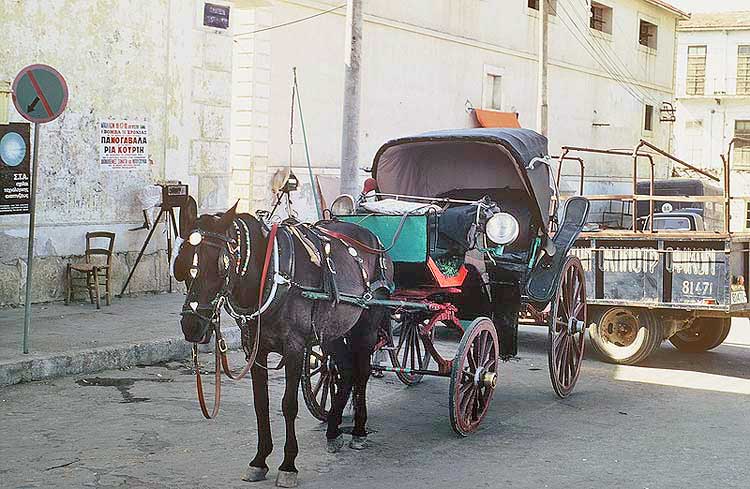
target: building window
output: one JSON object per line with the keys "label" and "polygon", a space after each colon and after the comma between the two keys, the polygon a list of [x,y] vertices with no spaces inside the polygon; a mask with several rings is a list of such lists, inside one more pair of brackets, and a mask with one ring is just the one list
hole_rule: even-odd
{"label": "building window", "polygon": [[687,149],[688,162],[695,163],[701,163],[703,159],[703,128],[704,124],[703,120],[690,120],[685,123],[685,141]]}
{"label": "building window", "polygon": [[686,89],[687,95],[705,95],[706,55],[707,50],[706,46],[689,46],[688,51]]}
{"label": "building window", "polygon": [[591,2],[590,23],[590,27],[593,29],[610,34],[612,33],[612,25],[613,9],[607,6],[596,2]]}
{"label": "building window", "polygon": [[736,95],[750,95],[750,45],[740,45],[738,48],[737,75],[736,84]]}
{"label": "building window", "polygon": [[485,78],[482,99],[482,108],[487,109],[501,111],[502,109],[502,76],[495,71],[485,67]]}
{"label": "building window", "polygon": [[646,105],[645,108],[644,131],[653,131],[653,121],[654,107],[651,105]]}
{"label": "building window", "polygon": [[[549,10],[549,15],[556,15],[556,0],[547,0],[547,6]],[[528,0],[528,7],[535,10],[539,10],[539,5],[541,0]]]}
{"label": "building window", "polygon": [[743,139],[736,141],[734,146],[733,169],[746,169],[750,170],[750,120],[735,120],[735,128],[734,137]]}
{"label": "building window", "polygon": [[658,29],[656,25],[646,21],[640,19],[639,38],[639,44],[653,49],[657,49],[657,29]]}
{"label": "building window", "polygon": [[748,229],[750,229],[750,201],[746,201],[746,220],[745,227]]}

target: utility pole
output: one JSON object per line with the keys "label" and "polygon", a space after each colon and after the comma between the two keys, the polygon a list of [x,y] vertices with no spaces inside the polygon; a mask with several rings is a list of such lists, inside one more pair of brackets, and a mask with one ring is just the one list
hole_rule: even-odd
{"label": "utility pole", "polygon": [[344,90],[342,136],[340,192],[354,196],[358,194],[359,135],[361,73],[360,74],[363,18],[362,6],[363,0],[347,0],[346,29],[345,77]]}
{"label": "utility pole", "polygon": [[539,45],[538,68],[538,97],[537,128],[538,132],[544,136],[548,136],[548,33],[549,0],[539,0]]}

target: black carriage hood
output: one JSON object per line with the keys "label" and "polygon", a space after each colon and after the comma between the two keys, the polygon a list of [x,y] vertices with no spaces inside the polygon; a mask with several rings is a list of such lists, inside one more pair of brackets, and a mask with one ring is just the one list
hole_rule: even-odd
{"label": "black carriage hood", "polygon": [[435,131],[388,141],[377,152],[373,162],[372,175],[378,182],[380,193],[435,197],[452,190],[490,188],[512,188],[523,190],[534,199],[537,207],[532,210],[543,224],[544,230],[548,228],[550,203],[552,194],[549,165],[541,163],[531,164],[534,159],[548,155],[547,138],[530,129],[512,128],[477,128]]}

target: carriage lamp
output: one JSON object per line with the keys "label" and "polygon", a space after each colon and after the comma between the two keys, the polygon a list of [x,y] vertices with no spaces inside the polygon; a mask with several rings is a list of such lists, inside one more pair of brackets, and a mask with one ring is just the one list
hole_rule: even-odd
{"label": "carriage lamp", "polygon": [[496,214],[487,221],[485,228],[486,235],[493,242],[500,245],[507,245],[513,243],[518,237],[520,229],[518,221],[510,214],[502,212]]}
{"label": "carriage lamp", "polygon": [[355,203],[353,197],[347,194],[342,194],[335,199],[331,205],[331,213],[336,216],[345,215],[350,215],[354,213]]}
{"label": "carriage lamp", "polygon": [[193,246],[197,246],[201,243],[202,239],[202,235],[200,232],[196,231],[189,235],[188,242]]}

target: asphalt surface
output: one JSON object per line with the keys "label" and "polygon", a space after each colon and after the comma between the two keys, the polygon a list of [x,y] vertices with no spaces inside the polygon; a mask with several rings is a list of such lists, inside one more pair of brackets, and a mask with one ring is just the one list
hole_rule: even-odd
{"label": "asphalt surface", "polygon": [[[748,442],[750,435],[750,345],[747,321],[737,322],[726,344],[707,354],[681,354],[666,344],[641,367],[615,367],[588,356],[577,389],[569,399],[559,400],[551,389],[546,366],[545,330],[523,327],[519,359],[504,364],[491,409],[480,430],[464,440],[454,436],[448,421],[448,379],[427,378],[418,387],[403,387],[392,374],[369,382],[369,448],[361,453],[346,448],[334,455],[325,452],[324,426],[307,413],[300,394],[301,409],[298,421],[300,488],[398,487],[413,488],[461,488],[488,487],[519,488],[750,488]],[[255,451],[256,433],[249,381],[225,384],[221,415],[214,421],[202,420],[195,397],[193,379],[187,364],[171,363],[162,366],[126,369],[0,388],[0,488],[116,488],[271,488],[282,457],[284,430],[280,406],[283,378],[278,372],[270,376],[275,451],[269,459],[269,480],[252,484],[239,479]],[[440,347],[454,349],[458,339],[444,334]],[[240,355],[231,358],[239,366]]]}

